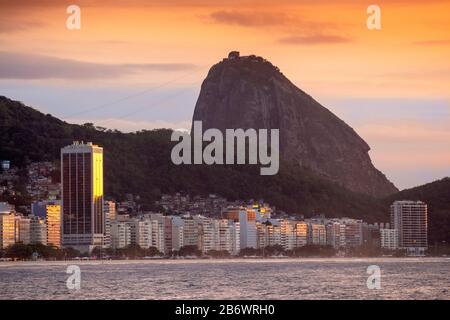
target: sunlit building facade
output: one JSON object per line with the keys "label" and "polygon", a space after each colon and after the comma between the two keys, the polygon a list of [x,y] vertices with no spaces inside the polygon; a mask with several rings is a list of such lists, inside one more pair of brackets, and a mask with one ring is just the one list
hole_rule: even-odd
{"label": "sunlit building facade", "polygon": [[60,248],[61,246],[61,207],[60,203],[54,202],[56,203],[50,203],[46,205],[46,215],[47,237],[47,244],[55,247]]}
{"label": "sunlit building facade", "polygon": [[282,237],[281,233],[281,229],[280,225],[268,224],[266,226],[267,231],[266,234],[266,246],[270,246],[281,245],[281,237]]}
{"label": "sunlit building facade", "polygon": [[306,245],[307,245],[308,233],[308,227],[307,223],[303,222],[299,222],[295,224],[295,247],[302,247]]}
{"label": "sunlit building facade", "polygon": [[20,243],[25,244],[25,245],[30,244],[30,230],[31,218],[27,217],[20,215],[21,216],[16,216],[16,232],[15,230],[16,243]]}
{"label": "sunlit building facade", "polygon": [[105,224],[103,194],[103,148],[91,143],[74,142],[74,143],[61,149],[61,171],[62,193],[62,245],[68,247],[73,247],[83,252],[89,252],[96,246],[102,246],[104,240]]}
{"label": "sunlit building facade", "polygon": [[14,244],[15,242],[15,217],[13,212],[0,212],[0,249],[4,249]]}
{"label": "sunlit building facade", "polygon": [[286,219],[284,219],[280,221],[281,236],[281,246],[286,250],[291,250],[295,248],[296,244],[296,237],[294,227],[294,222]]}
{"label": "sunlit building facade", "polygon": [[116,203],[113,201],[105,201],[104,204],[105,229],[104,234],[103,247],[106,248],[110,248],[111,246],[111,223],[115,221],[116,221],[117,215]]}

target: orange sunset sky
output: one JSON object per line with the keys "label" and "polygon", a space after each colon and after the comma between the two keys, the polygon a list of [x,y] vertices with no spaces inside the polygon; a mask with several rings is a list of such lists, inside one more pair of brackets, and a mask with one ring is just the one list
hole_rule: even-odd
{"label": "orange sunset sky", "polygon": [[[171,0],[143,1],[6,1],[0,0],[0,94],[15,99],[70,122],[91,122],[101,126],[128,131],[161,127],[188,128],[201,83],[211,65],[219,61],[232,50],[263,56],[279,67],[290,80],[352,126],[371,146],[370,154],[376,167],[382,171],[400,188],[410,187],[450,175],[450,1],[391,0],[387,1],[323,1],[284,0],[274,1]],[[366,7],[376,3],[381,9],[382,30],[368,30],[366,26]],[[81,30],[66,29],[66,7],[76,3],[81,9]]]}

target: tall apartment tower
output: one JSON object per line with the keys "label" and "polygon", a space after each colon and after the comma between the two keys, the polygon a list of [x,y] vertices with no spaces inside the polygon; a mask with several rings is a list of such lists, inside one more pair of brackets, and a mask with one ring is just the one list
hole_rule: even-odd
{"label": "tall apartment tower", "polygon": [[412,255],[422,255],[428,246],[427,237],[427,205],[420,201],[395,201],[391,206],[391,227],[398,230],[398,248],[407,249],[408,253]]}
{"label": "tall apartment tower", "polygon": [[46,214],[47,236],[47,245],[51,245],[60,248],[61,246],[61,206],[59,201],[55,201],[47,203],[46,208]]}
{"label": "tall apartment tower", "polygon": [[62,201],[62,244],[66,247],[72,247],[82,252],[90,252],[94,247],[103,245],[104,234],[105,230],[105,223],[103,199],[103,148],[93,144],[80,142],[75,141],[72,145],[67,146],[61,149],[61,171]]}
{"label": "tall apartment tower", "polygon": [[9,246],[15,244],[15,222],[16,218],[15,217],[13,208],[8,204],[4,202],[0,202],[0,249],[5,249]]}

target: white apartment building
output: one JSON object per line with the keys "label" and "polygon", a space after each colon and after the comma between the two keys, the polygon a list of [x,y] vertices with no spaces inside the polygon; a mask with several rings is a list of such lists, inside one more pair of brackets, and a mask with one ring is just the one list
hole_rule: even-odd
{"label": "white apartment building", "polygon": [[201,221],[201,227],[202,247],[198,249],[205,253],[212,250],[220,251],[220,225],[219,220],[207,218],[203,218]]}
{"label": "white apartment building", "polygon": [[266,234],[266,242],[267,246],[270,246],[281,245],[281,238],[282,238],[280,225],[269,224],[265,226],[267,231]]}
{"label": "white apartment building", "polygon": [[111,246],[111,223],[116,220],[117,215],[116,208],[116,203],[113,201],[106,201],[105,200],[104,205],[105,227],[103,244],[104,248],[110,248]]}
{"label": "white apartment building", "polygon": [[164,216],[160,213],[153,213],[149,215],[152,222],[152,247],[157,247],[158,251],[164,254],[169,254],[172,250],[172,221],[171,217]]}
{"label": "white apartment building", "polygon": [[295,223],[295,231],[294,229],[295,235],[295,247],[301,247],[307,245],[308,241],[308,227],[307,223],[303,222],[297,222],[299,223]]}
{"label": "white apartment building", "polygon": [[[161,214],[150,214],[149,216],[151,220],[151,231],[152,245],[150,246],[157,248],[159,252],[165,254],[169,254],[169,253],[165,244],[166,217]],[[171,235],[170,237],[170,243],[171,241]],[[171,227],[170,230],[171,233]],[[171,243],[170,246],[171,249]]]}
{"label": "white apartment building", "polygon": [[256,211],[249,209],[244,209],[239,211],[239,219],[238,221],[240,225],[240,240],[241,248],[257,248],[256,224]]}
{"label": "white apartment building", "polygon": [[316,245],[320,245],[323,246],[327,244],[326,235],[326,230],[325,225],[321,224],[312,223],[308,223],[308,244]]}
{"label": "white apartment building", "polygon": [[394,250],[398,249],[398,230],[396,229],[380,229],[380,236],[381,248],[392,250]]}
{"label": "white apartment building", "polygon": [[337,249],[345,247],[345,224],[336,221],[332,221],[326,225],[327,239],[327,245],[331,246],[335,249]]}
{"label": "white apartment building", "polygon": [[227,218],[239,224],[240,228],[240,248],[257,248],[259,244],[258,245],[257,224],[257,218],[260,214],[256,209],[243,207],[233,207],[227,209],[226,214]]}
{"label": "white apartment building", "polygon": [[184,242],[183,241],[184,235],[183,220],[182,218],[178,216],[174,216],[173,218],[172,216],[172,250],[176,250],[176,251],[180,250],[180,248],[184,246]]}
{"label": "white apartment building", "polygon": [[39,243],[45,245],[47,245],[47,226],[44,218],[33,216],[32,215],[30,222],[30,243],[34,244],[38,244]]}
{"label": "white apartment building", "polygon": [[233,255],[237,255],[239,252],[241,248],[240,241],[240,223],[238,222],[234,222],[230,220],[228,220],[230,232],[231,234],[231,244],[230,253]]}
{"label": "white apartment building", "polygon": [[130,228],[130,240],[132,244],[136,244],[143,248],[148,248],[152,246],[152,221],[149,219],[135,218],[130,220],[126,222]]}
{"label": "white apartment building", "polygon": [[195,246],[199,247],[199,232],[198,219],[194,219],[194,217],[184,217],[183,220],[183,246]]}
{"label": "white apartment building", "polygon": [[113,221],[111,224],[111,248],[113,249],[117,249],[124,248],[131,244],[131,229],[130,224],[124,221]]}
{"label": "white apartment building", "polygon": [[296,244],[296,237],[294,225],[294,222],[286,219],[284,219],[280,221],[281,236],[281,246],[286,250],[291,250],[295,248]]}

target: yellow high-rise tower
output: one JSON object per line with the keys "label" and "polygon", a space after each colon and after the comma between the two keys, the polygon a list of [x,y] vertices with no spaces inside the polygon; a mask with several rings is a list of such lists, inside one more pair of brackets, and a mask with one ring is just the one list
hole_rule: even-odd
{"label": "yellow high-rise tower", "polygon": [[53,203],[48,203],[46,206],[46,212],[47,234],[47,244],[60,248],[61,246],[61,205],[55,202]]}

